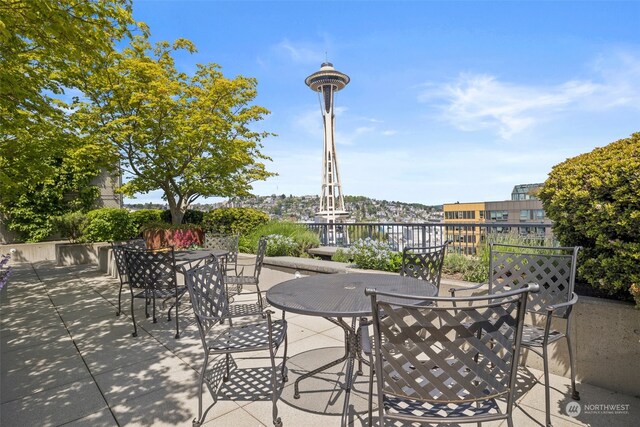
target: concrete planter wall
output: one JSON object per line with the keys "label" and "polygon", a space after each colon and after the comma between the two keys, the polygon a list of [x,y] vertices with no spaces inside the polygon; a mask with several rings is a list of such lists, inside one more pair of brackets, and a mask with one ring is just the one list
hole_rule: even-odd
{"label": "concrete planter wall", "polygon": [[58,265],[70,265],[93,264],[98,264],[98,259],[99,247],[108,246],[108,243],[93,243],[91,244],[55,244],[56,260]]}

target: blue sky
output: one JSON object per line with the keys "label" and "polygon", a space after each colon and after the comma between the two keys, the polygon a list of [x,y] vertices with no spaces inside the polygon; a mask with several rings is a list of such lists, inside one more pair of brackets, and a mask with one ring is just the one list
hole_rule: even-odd
{"label": "blue sky", "polygon": [[[514,184],[543,182],[554,164],[640,131],[640,2],[590,1],[476,1],[472,2],[400,1],[176,1],[134,0],[134,17],[150,26],[153,41],[188,38],[197,45],[198,54],[179,56],[177,65],[186,72],[195,71],[195,63],[218,63],[228,78],[239,74],[258,78],[258,103],[272,112],[257,128],[278,134],[264,141],[264,153],[274,159],[266,167],[280,175],[254,184],[254,194],[318,195],[321,181],[322,121],[317,96],[303,83],[306,77],[317,70],[326,58],[352,79],[349,85],[336,95],[336,139],[343,193],[381,199],[434,204],[508,199]],[[140,195],[134,202],[160,201],[160,194]]]}

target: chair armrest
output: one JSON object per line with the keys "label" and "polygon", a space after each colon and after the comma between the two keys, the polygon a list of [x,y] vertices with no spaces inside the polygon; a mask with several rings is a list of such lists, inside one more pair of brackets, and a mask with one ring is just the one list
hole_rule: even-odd
{"label": "chair armrest", "polygon": [[574,292],[572,292],[572,298],[568,302],[547,306],[546,309],[549,313],[550,314],[554,311],[563,308],[572,306],[577,303],[578,299],[578,295]]}
{"label": "chair armrest", "polygon": [[484,283],[476,283],[474,286],[462,288],[451,288],[449,291],[451,295],[451,297],[455,297],[455,292],[458,291],[462,291],[460,292],[475,290],[487,284]]}

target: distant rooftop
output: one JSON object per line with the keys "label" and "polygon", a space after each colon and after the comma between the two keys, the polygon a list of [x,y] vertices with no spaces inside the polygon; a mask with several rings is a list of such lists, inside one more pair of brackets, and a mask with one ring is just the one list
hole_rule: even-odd
{"label": "distant rooftop", "polygon": [[533,183],[531,184],[522,184],[514,186],[514,188],[511,194],[511,200],[540,200],[536,195],[538,190],[543,186],[543,183]]}

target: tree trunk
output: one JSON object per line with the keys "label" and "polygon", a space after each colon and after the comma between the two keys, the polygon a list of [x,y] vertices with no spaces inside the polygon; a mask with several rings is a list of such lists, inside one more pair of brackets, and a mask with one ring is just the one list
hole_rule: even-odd
{"label": "tree trunk", "polygon": [[176,226],[181,225],[185,214],[186,209],[184,209],[184,210],[177,206],[173,207],[170,207],[171,214],[172,220],[172,225]]}

